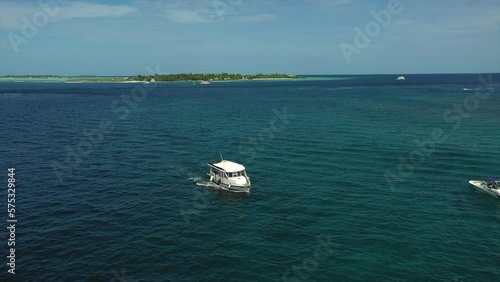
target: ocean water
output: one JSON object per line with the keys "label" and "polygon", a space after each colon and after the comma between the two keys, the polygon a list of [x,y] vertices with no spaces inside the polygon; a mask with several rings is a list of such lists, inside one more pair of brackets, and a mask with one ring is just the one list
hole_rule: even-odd
{"label": "ocean water", "polygon": [[[0,83],[0,188],[2,255],[0,281],[388,281],[500,281],[500,199],[475,191],[467,180],[500,175],[500,75],[467,74],[463,75],[406,75],[406,81],[394,81],[397,75],[365,76],[347,76],[334,80],[224,82],[202,85],[190,83],[123,84],[113,83]],[[221,156],[244,164],[252,181],[251,194],[224,192],[208,184],[206,163]],[[16,275],[8,274],[7,171],[11,167],[16,168]]]}

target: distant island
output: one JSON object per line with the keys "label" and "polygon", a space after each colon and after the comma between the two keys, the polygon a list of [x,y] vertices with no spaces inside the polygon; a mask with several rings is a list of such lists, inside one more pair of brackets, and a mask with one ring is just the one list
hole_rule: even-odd
{"label": "distant island", "polygon": [[277,73],[273,74],[263,74],[249,75],[224,73],[216,74],[194,74],[191,73],[187,74],[158,74],[146,76],[139,75],[133,79],[143,81],[210,81],[245,80],[272,79],[303,79],[304,77],[300,76],[285,74],[281,74]]}
{"label": "distant island", "polygon": [[179,74],[166,74],[140,75],[127,77],[111,76],[86,76],[82,75],[74,76],[44,75],[10,75],[0,76],[0,79],[5,80],[32,80],[36,81],[45,80],[55,80],[63,82],[155,82],[174,82],[207,81],[215,82],[220,81],[253,80],[269,80],[292,79],[304,79],[305,77],[296,75],[275,73],[273,74],[241,74],[219,73],[220,74],[212,73],[206,74],[200,73],[192,74],[181,73]]}
{"label": "distant island", "polygon": [[62,76],[54,75],[6,75],[4,76],[0,76],[0,78],[35,78],[40,79],[55,78],[59,78]]}

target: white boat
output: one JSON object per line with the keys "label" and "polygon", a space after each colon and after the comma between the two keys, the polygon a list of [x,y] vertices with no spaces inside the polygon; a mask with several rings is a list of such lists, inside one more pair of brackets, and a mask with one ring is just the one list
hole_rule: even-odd
{"label": "white boat", "polygon": [[216,184],[221,188],[226,190],[238,192],[249,192],[251,185],[250,180],[246,173],[245,168],[243,165],[230,161],[221,159],[221,160],[216,161],[208,163],[210,170],[208,174],[210,181]]}
{"label": "white boat", "polygon": [[396,80],[401,81],[405,80],[405,77],[403,76],[398,76]]}
{"label": "white boat", "polygon": [[203,80],[203,81],[200,82],[200,84],[205,84],[203,85],[210,84],[210,82],[208,81]]}
{"label": "white boat", "polygon": [[500,178],[486,178],[483,180],[470,180],[469,183],[471,184],[477,189],[481,191],[497,197],[500,198]]}

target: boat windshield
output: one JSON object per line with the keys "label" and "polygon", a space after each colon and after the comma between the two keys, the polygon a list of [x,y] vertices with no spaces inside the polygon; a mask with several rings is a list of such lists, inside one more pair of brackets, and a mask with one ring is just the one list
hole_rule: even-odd
{"label": "boat windshield", "polygon": [[240,171],[238,172],[234,172],[230,173],[232,172],[227,173],[229,177],[235,177],[244,176],[245,174],[245,172],[244,171]]}
{"label": "boat windshield", "polygon": [[494,181],[486,181],[485,183],[488,188],[500,188],[500,182]]}

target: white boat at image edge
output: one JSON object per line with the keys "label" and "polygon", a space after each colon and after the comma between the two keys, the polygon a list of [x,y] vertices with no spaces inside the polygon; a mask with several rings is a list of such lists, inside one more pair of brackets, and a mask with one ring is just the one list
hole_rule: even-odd
{"label": "white boat at image edge", "polygon": [[405,77],[403,76],[399,76],[395,79],[399,81],[404,81],[405,79]]}
{"label": "white boat at image edge", "polygon": [[246,173],[245,168],[243,165],[230,161],[221,159],[221,160],[216,161],[208,163],[210,170],[208,174],[210,181],[216,184],[221,188],[227,190],[237,192],[249,192],[251,185],[250,180]]}
{"label": "white boat at image edge", "polygon": [[471,184],[477,189],[481,191],[497,197],[500,198],[500,178],[496,177],[492,177],[488,178],[484,178],[484,180],[470,180],[469,183]]}

